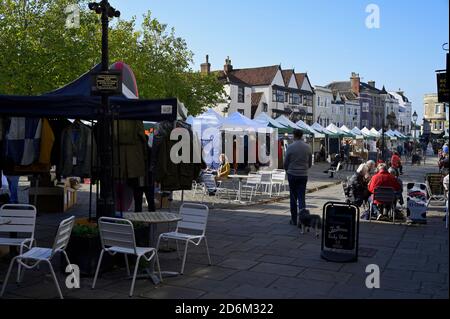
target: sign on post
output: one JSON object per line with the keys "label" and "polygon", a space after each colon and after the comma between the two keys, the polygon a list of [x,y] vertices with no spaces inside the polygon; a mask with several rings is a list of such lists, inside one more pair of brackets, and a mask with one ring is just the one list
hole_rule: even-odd
{"label": "sign on post", "polygon": [[351,262],[356,262],[358,258],[359,240],[359,209],[357,206],[344,203],[329,202],[324,205],[323,212],[322,250],[321,257],[327,261],[344,263]]}
{"label": "sign on post", "polygon": [[438,96],[438,102],[441,103],[449,103],[450,101],[449,94],[449,90],[447,80],[447,73],[445,72],[443,73],[437,73]]}
{"label": "sign on post", "polygon": [[109,71],[105,72],[96,73],[92,74],[92,91],[91,89],[93,95],[118,95],[122,94],[122,73],[119,71]]}

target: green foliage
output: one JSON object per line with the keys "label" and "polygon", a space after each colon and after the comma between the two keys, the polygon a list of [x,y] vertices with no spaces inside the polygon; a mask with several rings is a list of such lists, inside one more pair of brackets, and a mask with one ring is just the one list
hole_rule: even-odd
{"label": "green foliage", "polygon": [[90,224],[88,225],[74,225],[72,232],[72,236],[77,237],[90,238],[94,238],[99,236],[99,233],[98,226],[94,224]]}
{"label": "green foliage", "polygon": [[[98,15],[87,9],[87,0],[3,0],[0,9],[0,68],[0,94],[35,95],[47,92],[69,83],[101,61],[101,27]],[[141,98],[150,99],[176,97],[185,104],[191,114],[196,115],[205,108],[217,103],[223,94],[223,87],[214,75],[203,75],[192,70],[193,54],[188,48],[184,39],[176,36],[173,28],[169,29],[167,25],[161,23],[147,12],[140,28],[136,28],[136,19],[114,19],[110,26],[110,62],[123,61],[131,66],[136,76]],[[80,28],[69,29],[65,27],[67,16],[65,12],[66,7],[75,3],[80,7]]]}

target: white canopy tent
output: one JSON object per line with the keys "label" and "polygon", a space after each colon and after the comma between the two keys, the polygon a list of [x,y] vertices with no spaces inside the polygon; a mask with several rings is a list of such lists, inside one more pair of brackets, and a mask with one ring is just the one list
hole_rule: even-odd
{"label": "white canopy tent", "polygon": [[375,128],[372,128],[370,131],[374,137],[378,138],[382,136],[381,135]]}
{"label": "white canopy tent", "polygon": [[345,137],[349,134],[342,130],[334,124],[332,123],[325,129],[335,134],[339,135],[339,137]]}
{"label": "white canopy tent", "polygon": [[219,129],[225,119],[219,114],[212,109],[209,109],[202,114],[194,118],[190,117],[187,118],[187,123],[191,125],[195,133],[201,141],[203,150],[208,143],[212,143],[208,155],[204,154],[204,160],[207,165],[213,166],[219,162],[219,156],[222,152],[221,147],[222,138]]}
{"label": "white canopy tent", "polygon": [[250,119],[238,112],[235,112],[226,118],[225,118],[220,127],[222,130],[229,131],[234,131],[249,130],[253,129],[259,131],[264,131],[268,133],[273,132],[273,129],[268,127],[265,125]]}
{"label": "white canopy tent", "polygon": [[254,121],[267,127],[271,127],[279,129],[286,129],[287,126],[284,125],[267,115],[267,113],[261,112],[254,120]]}
{"label": "white canopy tent", "polygon": [[361,132],[355,127],[358,130],[354,132],[354,130],[349,129],[347,126],[343,125],[340,129],[345,132],[352,135],[354,138],[359,139],[363,139],[363,136]]}
{"label": "white canopy tent", "polygon": [[313,136],[313,137],[317,139],[321,139],[325,138],[325,134],[322,133],[315,130],[310,126],[301,120],[300,120],[295,124],[305,130],[309,131]]}
{"label": "white canopy tent", "polygon": [[399,138],[402,139],[407,139],[409,138],[397,130],[396,130],[392,132]]}
{"label": "white canopy tent", "polygon": [[277,122],[286,127],[289,127],[293,129],[301,130],[303,129],[296,124],[288,119],[286,116],[282,115],[276,119]]}
{"label": "white canopy tent", "polygon": [[350,131],[358,137],[364,138],[364,136],[360,129],[356,127],[355,127]]}

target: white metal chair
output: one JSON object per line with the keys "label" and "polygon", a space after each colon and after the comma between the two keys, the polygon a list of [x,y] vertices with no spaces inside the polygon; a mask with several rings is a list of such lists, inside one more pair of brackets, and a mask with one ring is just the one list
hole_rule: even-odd
{"label": "white metal chair", "polygon": [[180,213],[182,220],[178,222],[177,227],[175,231],[161,234],[158,239],[157,248],[158,250],[161,240],[175,240],[177,244],[177,254],[179,250],[178,241],[182,241],[185,242],[185,246],[181,269],[180,273],[183,275],[187,256],[188,244],[192,243],[198,247],[203,240],[205,243],[208,260],[208,265],[212,264],[206,237],[206,231],[209,209],[206,205],[186,203],[180,207]]}
{"label": "white metal chair", "polygon": [[270,197],[271,195],[269,191],[269,190],[272,184],[272,172],[268,171],[261,171],[257,172],[261,175],[261,179],[260,184],[261,188],[261,192],[263,192],[263,187],[265,193],[269,194]]}
{"label": "white metal chair", "polygon": [[[210,196],[210,194],[213,194],[215,199],[218,199],[220,195],[225,193],[227,196],[228,200],[230,200],[229,191],[229,189],[220,187],[222,183],[221,181],[216,181],[215,176],[211,174],[204,174],[201,178],[201,183],[197,183],[197,189],[200,188],[201,190],[202,199],[201,202],[204,203],[204,200],[205,196]],[[197,190],[194,194],[198,194]]]}
{"label": "white metal chair", "polygon": [[272,196],[273,192],[273,186],[278,187],[278,196],[280,196],[281,192],[281,188],[285,185],[286,181],[286,171],[282,170],[274,170],[272,174],[270,196]]}
{"label": "white metal chair", "polygon": [[[20,247],[19,254],[22,255],[25,249],[29,250],[35,243],[34,235],[35,229],[37,211],[35,206],[30,205],[12,204],[5,204],[0,209],[0,217],[4,218],[10,221],[8,224],[0,225],[0,233],[7,232],[21,234],[21,238],[0,237],[0,246],[11,246]],[[21,266],[19,262],[17,277],[17,283],[20,279]]]}
{"label": "white metal chair", "polygon": [[[24,269],[32,269],[38,266],[42,261],[48,264],[60,298],[64,299],[57,279],[51,261],[56,254],[61,253],[64,255],[69,266],[71,264],[65,250],[70,239],[71,234],[75,219],[75,217],[73,216],[62,221],[59,226],[56,235],[53,246],[52,248],[33,247],[28,251],[13,258],[10,264],[3,286],[0,297],[3,296],[13,266],[15,262],[19,263]],[[20,282],[20,273],[18,276]],[[75,270],[71,269],[71,273]]]}
{"label": "white metal chair", "polygon": [[133,295],[136,278],[140,260],[143,257],[149,263],[154,257],[158,268],[160,280],[162,281],[161,273],[157,251],[155,248],[147,247],[137,247],[136,245],[134,227],[132,223],[128,220],[115,218],[101,217],[98,222],[101,242],[103,248],[100,255],[92,287],[94,290],[104,254],[106,252],[113,256],[118,253],[124,255],[128,277],[130,275],[130,271],[128,261],[128,255],[132,255],[137,257],[136,263],[133,275],[129,296],[132,297]]}
{"label": "white metal chair", "polygon": [[247,179],[246,184],[242,186],[242,191],[246,190],[250,191],[248,192],[249,196],[249,202],[253,201],[252,200],[253,195],[256,195],[256,192],[261,185],[262,174],[249,174],[249,178]]}
{"label": "white metal chair", "polygon": [[426,184],[427,192],[429,197],[428,200],[427,204],[428,208],[431,202],[432,201],[444,202],[446,201],[446,197],[445,194],[434,194],[432,190],[431,186],[428,180],[427,180],[425,184]]}

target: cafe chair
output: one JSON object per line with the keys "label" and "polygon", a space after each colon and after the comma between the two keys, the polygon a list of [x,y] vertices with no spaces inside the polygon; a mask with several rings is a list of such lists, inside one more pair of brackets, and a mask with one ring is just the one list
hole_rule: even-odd
{"label": "cafe chair", "polygon": [[[22,255],[25,250],[30,250],[34,244],[35,246],[35,240],[34,236],[37,211],[35,206],[20,204],[5,204],[0,209],[0,218],[8,219],[8,223],[0,226],[0,233],[14,233],[21,236],[20,238],[0,237],[0,246],[20,247],[19,254]],[[18,264],[17,283],[20,280],[21,264]]]}
{"label": "cafe chair", "polygon": [[[38,266],[42,261],[48,264],[60,298],[64,299],[56,276],[51,262],[54,256],[59,253],[63,254],[69,266],[71,265],[69,259],[65,250],[69,242],[75,219],[74,215],[69,218],[62,221],[59,226],[56,235],[53,246],[52,248],[33,247],[28,251],[13,258],[10,264],[1,292],[0,297],[2,297],[5,291],[12,268],[15,262],[19,264],[24,268],[22,272],[26,269],[32,269]],[[70,269],[72,273],[75,270]],[[20,274],[18,277],[20,282]]]}
{"label": "cafe chair", "polygon": [[92,286],[93,290],[95,287],[104,253],[106,252],[112,256],[119,254],[123,254],[125,258],[125,262],[128,276],[130,276],[130,271],[128,261],[128,255],[132,255],[137,257],[136,263],[133,275],[129,296],[133,297],[134,289],[139,263],[142,257],[149,263],[154,257],[158,268],[159,277],[162,282],[162,279],[157,251],[155,248],[147,247],[137,247],[135,237],[134,227],[131,221],[123,219],[105,217],[101,217],[98,222],[101,242],[103,248],[100,255]]}
{"label": "cafe chair", "polygon": [[175,240],[177,244],[177,253],[179,250],[178,242],[181,241],[185,243],[185,247],[184,252],[180,274],[184,273],[185,266],[187,255],[188,245],[193,244],[198,247],[203,240],[205,243],[206,251],[208,259],[208,265],[211,265],[211,259],[207,242],[206,233],[207,222],[209,213],[209,209],[206,205],[186,203],[180,207],[180,213],[182,220],[177,223],[177,227],[175,231],[161,234],[158,239],[157,250],[162,240]]}

